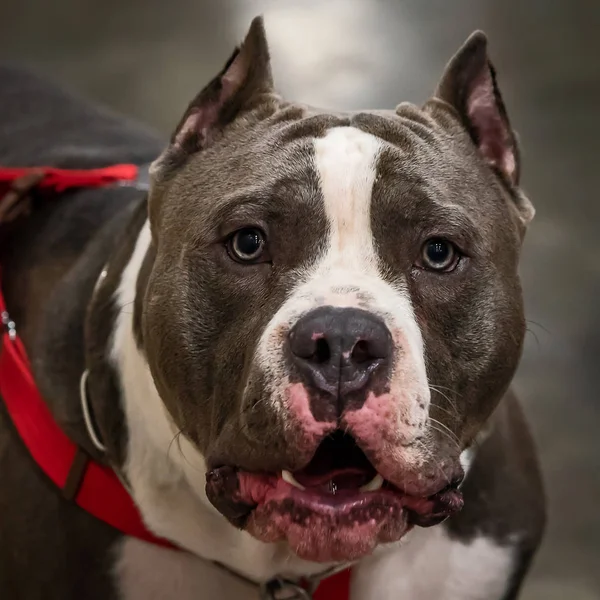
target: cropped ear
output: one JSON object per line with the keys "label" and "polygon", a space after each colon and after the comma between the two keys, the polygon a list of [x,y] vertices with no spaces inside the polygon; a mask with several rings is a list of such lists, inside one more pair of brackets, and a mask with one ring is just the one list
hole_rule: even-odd
{"label": "cropped ear", "polygon": [[455,108],[485,160],[513,185],[518,185],[519,177],[519,154],[516,138],[511,128],[496,80],[495,70],[487,55],[487,38],[483,32],[477,30],[468,39],[448,64],[436,91],[435,96]]}
{"label": "cropped ear", "polygon": [[268,46],[262,17],[255,17],[244,40],[235,50],[223,69],[191,102],[171,137],[171,151],[183,151],[190,153],[204,149],[209,146],[214,136],[243,111],[251,108],[262,95],[273,91],[273,84]]}
{"label": "cropped ear", "polygon": [[483,32],[477,30],[467,40],[448,64],[435,93],[435,97],[452,106],[458,114],[464,126],[486,161],[500,176],[504,178],[514,191],[513,196],[523,225],[527,225],[534,215],[535,210],[530,202],[519,188],[520,166],[519,150],[516,136],[511,127],[496,79],[496,73],[487,53],[487,38]]}

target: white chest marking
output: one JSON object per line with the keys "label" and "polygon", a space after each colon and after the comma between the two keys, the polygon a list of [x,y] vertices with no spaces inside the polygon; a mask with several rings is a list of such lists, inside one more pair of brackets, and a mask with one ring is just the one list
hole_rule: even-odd
{"label": "white chest marking", "polygon": [[119,582],[120,599],[125,600],[212,600],[258,600],[258,588],[205,561],[200,561],[193,555],[174,550],[169,550],[148,544],[136,539],[128,538],[120,545],[115,572]]}
{"label": "white chest marking", "polygon": [[364,561],[356,570],[353,585],[353,600],[396,600],[403,598],[414,600],[500,600],[505,592],[515,565],[515,550],[510,546],[499,546],[494,540],[484,537],[477,537],[469,543],[451,539],[442,525],[427,529],[419,529],[410,533],[405,543],[396,549]]}

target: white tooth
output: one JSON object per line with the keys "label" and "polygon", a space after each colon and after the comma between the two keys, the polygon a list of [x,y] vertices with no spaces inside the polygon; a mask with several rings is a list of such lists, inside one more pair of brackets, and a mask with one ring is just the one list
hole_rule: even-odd
{"label": "white tooth", "polygon": [[299,489],[303,490],[306,488],[303,486],[296,480],[291,472],[286,470],[282,470],[281,475],[282,479],[291,485]]}
{"label": "white tooth", "polygon": [[363,486],[359,488],[359,491],[364,492],[368,492],[375,491],[381,489],[382,485],[383,485],[384,481],[383,477],[378,473],[372,480]]}

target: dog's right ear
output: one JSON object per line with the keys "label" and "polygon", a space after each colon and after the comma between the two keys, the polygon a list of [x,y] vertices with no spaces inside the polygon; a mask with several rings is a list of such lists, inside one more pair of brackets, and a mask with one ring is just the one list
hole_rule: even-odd
{"label": "dog's right ear", "polygon": [[[241,113],[254,107],[265,95],[273,91],[273,84],[268,46],[262,17],[255,17],[244,40],[235,50],[222,70],[191,102],[171,137],[169,148],[157,163],[163,163],[166,154],[171,157],[188,155],[207,148],[216,135]],[[159,167],[155,163],[154,172]]]}
{"label": "dog's right ear", "polygon": [[517,138],[510,124],[496,79],[495,70],[488,56],[486,36],[480,30],[470,36],[448,64],[435,93],[435,98],[452,107],[470,136],[486,163],[502,177],[515,192],[516,205],[523,225],[527,225],[535,213],[532,205],[519,189],[520,164]]}

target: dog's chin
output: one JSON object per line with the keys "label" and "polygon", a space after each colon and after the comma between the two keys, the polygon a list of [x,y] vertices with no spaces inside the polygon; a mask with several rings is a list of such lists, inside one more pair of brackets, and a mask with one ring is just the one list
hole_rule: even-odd
{"label": "dog's chin", "polygon": [[263,542],[287,541],[290,547],[301,559],[324,563],[353,561],[371,553],[377,545],[399,541],[414,525],[428,526],[437,524],[462,507],[462,496],[455,486],[449,486],[432,495],[421,497],[406,494],[389,481],[385,481],[349,436],[332,436],[323,442],[307,467],[293,473],[283,470],[278,473],[257,473],[230,466],[219,467],[211,470],[207,476],[207,493],[210,500],[233,524],[244,529]]}
{"label": "dog's chin", "polygon": [[[317,562],[342,562],[355,560],[371,552],[377,544],[399,540],[411,527],[400,498],[390,491],[366,492],[342,490],[334,495],[309,489],[299,490],[278,477],[269,482],[264,498],[251,513],[245,529],[259,539],[266,542],[286,540],[293,551],[301,558]],[[257,482],[252,476],[242,475],[243,485],[255,486]]]}

